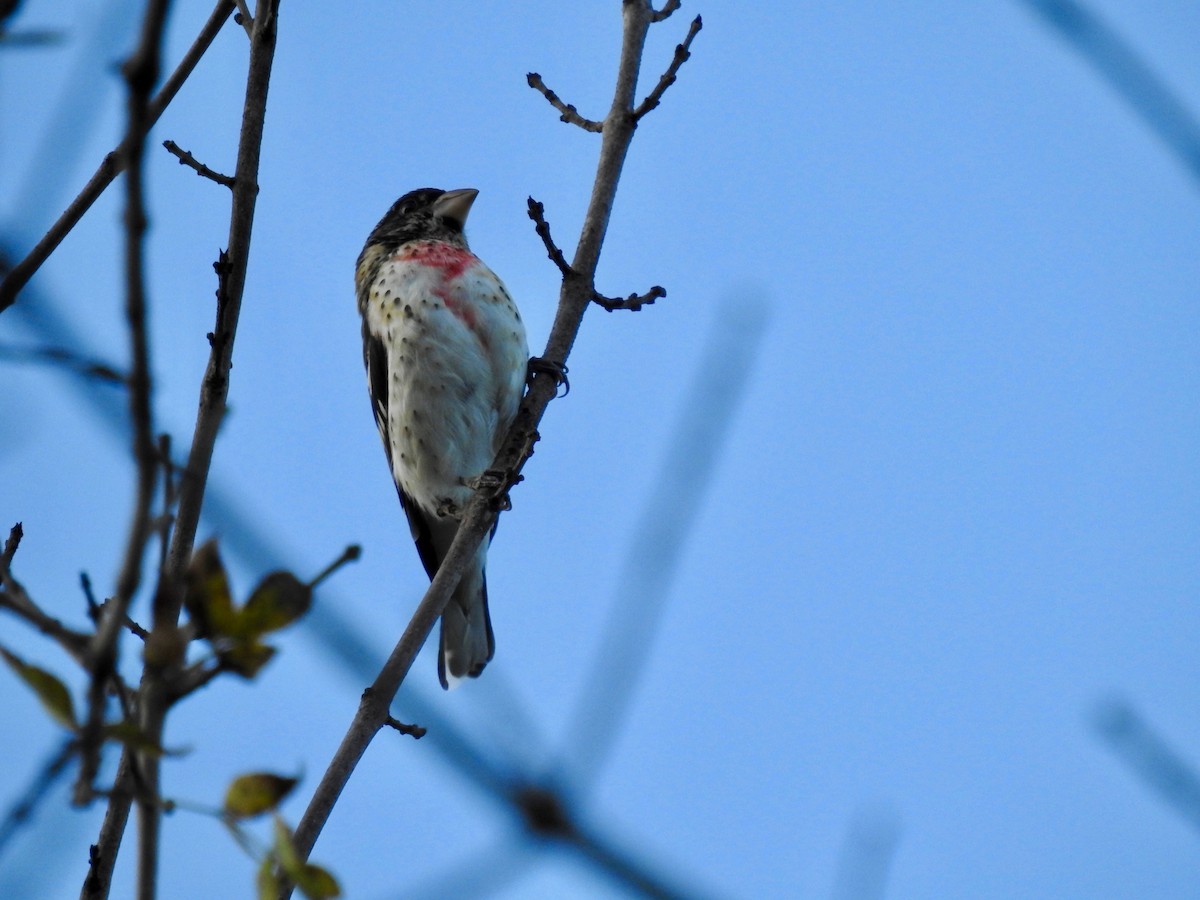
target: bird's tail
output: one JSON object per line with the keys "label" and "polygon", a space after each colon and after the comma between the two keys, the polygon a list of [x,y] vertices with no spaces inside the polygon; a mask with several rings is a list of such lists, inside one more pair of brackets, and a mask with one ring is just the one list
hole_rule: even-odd
{"label": "bird's tail", "polygon": [[439,679],[443,687],[449,689],[457,686],[466,677],[478,677],[493,656],[495,647],[493,631],[489,613],[485,572],[482,565],[467,572],[451,597],[441,618],[440,646],[438,668]]}

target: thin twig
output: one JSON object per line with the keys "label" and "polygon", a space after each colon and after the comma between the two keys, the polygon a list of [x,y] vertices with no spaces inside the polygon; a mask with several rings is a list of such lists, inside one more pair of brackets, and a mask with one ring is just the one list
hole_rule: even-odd
{"label": "thin twig", "polygon": [[[550,233],[550,227],[545,217],[543,204],[530,197],[527,200],[527,214],[535,224],[535,230],[546,248],[548,256],[559,269],[564,279],[575,278],[579,276],[566,260],[562,251],[554,241]],[[632,294],[625,298],[611,298],[593,290],[592,300],[609,312],[620,310],[639,311],[643,306],[653,304],[656,300],[666,296],[666,290],[660,286],[653,286],[646,294]]]}
{"label": "thin twig", "polygon": [[[145,278],[144,239],[147,223],[143,179],[145,138],[153,122],[150,110],[153,89],[159,77],[162,46],[170,0],[151,0],[144,15],[138,47],[122,68],[128,87],[128,124],[124,144],[126,159],[126,251],[125,255],[126,315],[131,340],[130,405],[137,476],[135,506],[124,558],[115,593],[104,608],[91,651],[93,666],[87,718],[80,736],[80,777],[77,784],[77,798],[91,789],[98,765],[100,738],[109,674],[114,672],[119,649],[118,637],[128,617],[129,604],[141,581],[142,564],[151,533],[151,509],[157,482],[158,469],[152,417],[150,359]],[[139,800],[137,883],[140,900],[154,900],[157,893],[158,841],[157,808]],[[157,797],[158,782],[152,779],[143,785],[147,796]]]}
{"label": "thin twig", "polygon": [[235,21],[242,26],[248,37],[253,37],[253,32],[254,20],[249,10],[245,0],[236,0],[236,4],[238,12],[235,15]]}
{"label": "thin twig", "polygon": [[1022,0],[1084,58],[1171,151],[1196,182],[1200,183],[1200,122],[1179,93],[1140,56],[1134,45],[1097,12],[1079,0]]}
{"label": "thin twig", "polygon": [[[161,576],[153,610],[152,639],[161,635],[164,643],[178,647],[175,658],[166,662],[175,668],[182,664],[184,645],[176,639],[184,592],[183,579],[194,541],[217,433],[225,414],[234,341],[246,277],[258,186],[258,175],[267,100],[277,35],[278,0],[259,0],[251,36],[247,80],[231,204],[228,249],[220,275],[216,318],[209,359],[201,386],[197,419],[186,468],[180,479],[176,520],[165,571]],[[140,726],[150,743],[161,746],[165,716],[172,698],[171,671],[148,664],[141,683],[142,703]],[[152,797],[158,794],[159,759],[145,755],[141,761],[145,792]],[[156,842],[162,810],[139,807],[144,832]]]}
{"label": "thin twig", "polygon": [[7,577],[14,557],[24,536],[22,523],[18,522],[13,525],[0,553],[0,576]]}
{"label": "thin twig", "polygon": [[657,23],[663,21],[668,18],[676,11],[680,8],[682,4],[681,0],[669,0],[664,5],[662,9],[651,13],[651,23]]}
{"label": "thin twig", "polygon": [[191,168],[200,176],[231,189],[235,186],[234,178],[222,174],[199,162],[192,153],[183,149],[175,142],[168,139],[163,142],[164,148],[178,159],[180,164]]}
{"label": "thin twig", "polygon": [[687,397],[650,492],[629,535],[629,547],[619,571],[616,595],[566,728],[562,780],[570,779],[580,799],[594,783],[618,742],[641,680],[690,536],[721,459],[721,449],[727,441],[754,370],[766,332],[767,319],[762,304],[750,297],[724,302],[717,311],[687,391]]}
{"label": "thin twig", "polygon": [[[127,147],[124,141],[107,155],[89,181],[58,219],[25,257],[13,267],[0,284],[0,314],[12,304],[21,290],[103,192],[125,168]],[[148,107],[148,126],[153,126],[174,98],[220,31],[234,6],[233,0],[217,0],[214,10],[173,73],[169,76]]]}
{"label": "thin twig", "polygon": [[385,724],[402,734],[409,735],[418,740],[426,735],[427,729],[419,725],[402,723],[391,715],[388,715],[385,720]]}
{"label": "thin twig", "polygon": [[[295,832],[295,841],[299,855],[307,857],[352,772],[375,734],[386,722],[389,707],[415,656],[436,622],[463,573],[495,519],[498,510],[538,439],[537,426],[558,389],[558,381],[550,372],[535,372],[503,445],[489,470],[506,474],[502,480],[480,485],[467,507],[455,539],[405,631],[370,688],[364,692],[359,709],[316,790]],[[556,316],[543,358],[563,367],[594,294],[593,283],[620,175],[636,125],[633,113],[633,101],[644,44],[653,10],[640,0],[623,4],[623,39],[613,104],[603,126],[600,156],[589,204],[576,253],[570,267],[576,277],[564,277]]]}
{"label": "thin twig", "polygon": [[308,587],[315,588],[340,568],[350,562],[356,561],[361,557],[362,549],[360,545],[349,545],[338,558],[331,563],[309,582]]}
{"label": "thin twig", "polygon": [[602,131],[604,123],[589,119],[580,115],[574,105],[567,104],[552,90],[545,84],[539,73],[527,73],[527,81],[528,85],[541,93],[553,107],[561,113],[560,121],[575,125],[589,132],[598,133]]}
{"label": "thin twig", "polygon": [[147,326],[144,266],[144,237],[147,225],[143,191],[142,169],[146,135],[151,123],[148,103],[159,74],[161,45],[170,0],[156,0],[147,7],[138,46],[122,68],[129,88],[126,136],[123,141],[126,175],[125,244],[126,319],[130,337],[129,409],[133,430],[133,453],[137,468],[134,507],[114,596],[104,606],[88,652],[91,677],[84,720],[80,733],[80,767],[75,790],[75,803],[87,803],[98,770],[109,677],[115,672],[119,651],[119,637],[127,617],[129,605],[140,584],[142,563],[150,534],[150,513],[158,477],[152,424],[149,334]]}
{"label": "thin twig", "polygon": [[544,205],[530,197],[527,200],[527,212],[529,216],[535,223],[535,230],[543,242],[547,250],[548,256],[558,268],[564,279],[574,277],[576,273],[574,271],[566,260],[561,250],[552,239],[549,226],[544,215]]}
{"label": "thin twig", "polygon": [[624,298],[613,298],[607,297],[597,292],[593,292],[593,302],[610,312],[620,310],[639,311],[643,306],[651,305],[658,299],[664,298],[668,294],[663,287],[655,285],[644,294],[632,294]]}
{"label": "thin twig", "polygon": [[127,377],[114,366],[101,360],[89,359],[72,350],[62,347],[40,347],[29,348],[0,345],[0,360],[19,362],[39,362],[48,364],[59,365],[82,376],[106,383],[124,386]]}
{"label": "thin twig", "polygon": [[160,548],[158,566],[160,572],[165,570],[170,537],[170,530],[174,523],[173,511],[175,500],[175,467],[171,457],[171,435],[165,432],[159,435],[158,446],[158,455],[162,470],[163,487],[162,492],[162,509],[157,522]]}
{"label": "thin twig", "polygon": [[1195,828],[1200,828],[1200,774],[1194,762],[1185,759],[1142,715],[1131,703],[1119,698],[1113,698],[1100,705],[1094,712],[1093,725],[1110,748],[1158,797]]}
{"label": "thin twig", "polygon": [[690,47],[693,40],[702,28],[702,19],[698,14],[692,22],[684,41],[676,47],[673,59],[655,87],[636,109],[633,113],[635,120],[639,120],[652,110],[658,106],[665,91],[676,81],[678,72],[683,63],[690,59]]}
{"label": "thin twig", "polygon": [[103,900],[109,896],[113,872],[132,803],[135,783],[135,771],[134,752],[126,746],[122,752],[113,788],[110,793],[103,823],[96,843],[91,845],[89,853],[89,866],[81,892],[81,900]]}
{"label": "thin twig", "polygon": [[59,620],[45,613],[36,603],[12,573],[11,564],[23,536],[22,523],[16,523],[11,529],[0,556],[0,608],[7,609],[55,641],[74,659],[86,667],[89,636],[69,628]]}
{"label": "thin twig", "polygon": [[32,601],[19,583],[14,580],[12,586],[0,591],[0,609],[7,609],[43,634],[52,639],[70,655],[79,665],[87,667],[87,651],[90,640],[89,635],[70,629],[59,620],[45,613]]}
{"label": "thin twig", "polygon": [[73,737],[68,737],[52,752],[47,755],[41,769],[18,800],[12,806],[0,824],[0,856],[10,840],[24,824],[30,820],[39,803],[45,798],[53,786],[64,773],[75,752],[75,741]]}

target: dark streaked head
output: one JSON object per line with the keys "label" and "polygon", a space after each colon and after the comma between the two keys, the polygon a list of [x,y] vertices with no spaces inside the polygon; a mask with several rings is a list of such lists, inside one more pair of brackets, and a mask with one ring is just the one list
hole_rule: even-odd
{"label": "dark streaked head", "polygon": [[397,200],[373,230],[367,241],[367,246],[378,245],[389,251],[410,240],[438,240],[466,247],[464,228],[467,216],[479,191],[470,188],[445,191],[434,188],[422,188],[408,193]]}

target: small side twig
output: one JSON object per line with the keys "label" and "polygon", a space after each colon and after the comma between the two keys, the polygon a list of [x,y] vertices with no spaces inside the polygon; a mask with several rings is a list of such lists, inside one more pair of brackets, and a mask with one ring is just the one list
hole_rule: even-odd
{"label": "small side twig", "polygon": [[67,738],[47,756],[38,774],[30,783],[19,799],[13,804],[0,822],[0,853],[21,827],[30,821],[37,807],[64,773],[75,752],[74,738]]}
{"label": "small side twig", "polygon": [[558,95],[545,84],[540,74],[532,72],[527,74],[527,82],[529,86],[540,92],[553,107],[560,112],[560,121],[578,126],[587,132],[600,133],[603,129],[603,122],[588,119],[580,115],[575,106],[564,102]]}
{"label": "small side twig", "polygon": [[19,362],[36,362],[61,366],[79,375],[102,382],[122,386],[127,384],[127,377],[114,366],[101,360],[87,358],[68,348],[51,346],[26,348],[0,344],[0,360]]}
{"label": "small side twig", "polygon": [[669,0],[664,5],[662,9],[656,11],[652,10],[650,20],[653,24],[663,21],[671,16],[676,11],[680,8],[682,4],[681,0]]}
{"label": "small side twig", "polygon": [[33,600],[22,585],[11,573],[12,560],[23,536],[23,529],[20,522],[13,526],[0,554],[0,609],[7,609],[56,642],[78,663],[86,665],[89,636],[66,627],[60,620],[45,613]]}
{"label": "small side twig", "polygon": [[[673,59],[655,87],[651,92],[633,112],[634,122],[638,121],[658,106],[665,91],[676,81],[678,72],[684,62],[690,58],[690,45],[702,27],[702,18],[698,15],[693,20],[684,41],[676,47]],[[664,13],[658,21],[670,14],[664,7]]]}
{"label": "small side twig", "polygon": [[665,297],[667,293],[663,287],[656,285],[643,295],[634,293],[624,298],[609,298],[597,292],[593,292],[593,302],[610,312],[621,310],[638,311],[644,306],[653,304],[656,300]]}
{"label": "small side twig", "polygon": [[198,175],[232,190],[235,185],[235,179],[231,177],[218,172],[198,161],[193,154],[182,148],[175,142],[168,139],[163,142],[164,148],[178,159],[180,164],[192,168]]}
{"label": "small side twig", "polygon": [[[89,181],[30,252],[8,272],[0,283],[0,312],[12,305],[20,291],[104,191],[127,166],[128,134],[121,144],[106,155]],[[233,8],[233,0],[217,0],[214,10],[172,74],[167,78],[148,107],[148,125],[152,126],[171,102],[217,36]]]}
{"label": "small side twig", "polygon": [[0,554],[0,576],[7,577],[13,559],[23,537],[23,526],[21,522],[17,522],[11,527],[9,535],[4,544],[3,550]]}
{"label": "small side twig", "polygon": [[237,11],[234,16],[235,22],[243,27],[248,37],[253,37],[253,32],[254,20],[249,10],[245,0],[236,0]]}
{"label": "small side twig", "polygon": [[385,720],[385,724],[402,734],[410,735],[415,739],[420,739],[427,733],[427,729],[419,725],[413,724],[406,724],[389,715]]}
{"label": "small side twig", "polygon": [[[577,272],[566,260],[562,251],[555,243],[550,233],[550,228],[544,214],[544,205],[530,197],[527,200],[529,218],[535,223],[535,229],[547,250],[548,256],[559,269],[565,280],[579,277]],[[667,293],[661,286],[655,285],[644,294],[632,294],[623,298],[610,298],[592,289],[591,293],[593,302],[610,312],[618,310],[638,311],[644,306],[653,304],[656,300],[665,297]]]}
{"label": "small side twig", "polygon": [[[116,673],[120,632],[128,619],[127,611],[141,583],[141,566],[151,534],[151,507],[156,490],[158,473],[153,433],[152,384],[145,270],[145,235],[148,225],[143,184],[144,140],[155,119],[151,108],[153,89],[159,77],[163,37],[170,0],[154,0],[148,6],[142,23],[138,46],[121,67],[127,86],[127,129],[122,146],[126,171],[125,236],[125,315],[130,339],[129,407],[133,430],[132,450],[136,465],[135,500],[115,594],[103,607],[89,651],[91,678],[87,698],[87,710],[79,736],[80,766],[75,788],[75,802],[81,805],[91,798],[91,789],[100,765],[101,733],[110,678]],[[145,874],[139,866],[139,884]]]}
{"label": "small side twig", "polygon": [[309,588],[315,588],[340,568],[349,562],[356,561],[361,557],[362,549],[360,545],[354,544],[346,547],[342,554],[325,568],[308,583]]}
{"label": "small side twig", "polygon": [[565,279],[575,277],[576,273],[566,260],[562,251],[554,242],[551,236],[549,226],[544,216],[544,205],[531,197],[527,198],[528,215],[535,224],[535,229],[547,250],[548,256],[556,265]]}

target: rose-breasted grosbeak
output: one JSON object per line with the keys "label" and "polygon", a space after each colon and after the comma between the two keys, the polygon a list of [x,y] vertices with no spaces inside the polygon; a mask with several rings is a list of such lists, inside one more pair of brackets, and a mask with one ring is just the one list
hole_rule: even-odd
{"label": "rose-breasted grosbeak", "polygon": [[[462,229],[477,192],[473,189],[445,191],[426,187],[401,196],[372,231],[357,261],[356,284],[370,397],[392,473],[423,565],[431,580],[453,541],[475,480],[490,465],[517,410],[526,377],[529,356],[524,327],[514,301],[498,277],[469,250]],[[465,574],[442,614],[438,672],[443,688],[479,675],[495,651],[488,606],[484,564],[490,536]]]}

